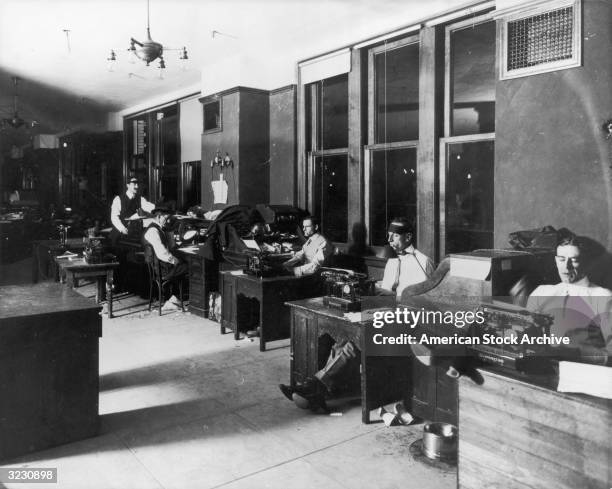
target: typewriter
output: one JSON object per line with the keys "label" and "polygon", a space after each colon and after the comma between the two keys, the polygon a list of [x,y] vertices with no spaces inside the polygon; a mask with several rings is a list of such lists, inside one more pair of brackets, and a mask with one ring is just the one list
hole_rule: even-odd
{"label": "typewriter", "polygon": [[249,249],[243,252],[246,256],[246,266],[244,270],[244,273],[261,277],[267,277],[285,275],[291,273],[283,267],[283,263],[292,257],[292,253],[274,253]]}
{"label": "typewriter", "polygon": [[332,308],[336,308],[346,312],[359,311],[361,308],[361,296],[374,295],[374,287],[375,281],[367,278],[367,275],[344,269],[332,268],[321,268],[321,275],[324,280],[326,293],[323,299],[325,305]]}
{"label": "typewriter", "polygon": [[480,338],[481,343],[472,345],[467,349],[478,359],[487,364],[492,364],[509,370],[525,372],[532,371],[548,367],[551,359],[550,346],[544,345],[539,345],[532,341],[528,342],[521,342],[525,335],[530,338],[542,337],[549,334],[553,319],[550,315],[534,313],[510,304],[491,303],[482,303],[479,308],[485,320],[482,324],[474,323],[471,328],[471,336]]}

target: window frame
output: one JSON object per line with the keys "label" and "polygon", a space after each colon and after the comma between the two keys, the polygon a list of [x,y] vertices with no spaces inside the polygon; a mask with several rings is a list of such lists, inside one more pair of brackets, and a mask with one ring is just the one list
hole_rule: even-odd
{"label": "window frame", "polygon": [[[491,21],[495,21],[494,14],[495,13],[491,12],[486,14],[454,23],[446,26],[445,31],[445,44],[444,65],[445,69],[444,78],[444,138],[460,136],[451,136],[452,132],[452,107],[453,103],[451,86],[452,82],[451,61],[451,36],[452,32],[474,26]],[[499,61],[496,51],[495,62],[495,72],[497,72]],[[496,40],[498,39],[497,30],[496,31]]]}
{"label": "window frame", "polygon": [[[321,106],[321,96],[320,83],[326,79],[322,79],[305,85],[304,90],[310,90],[310,146],[311,150],[306,152],[306,167],[307,182],[306,186],[307,190],[306,200],[307,206],[310,212],[314,212],[315,204],[315,174],[316,170],[315,163],[316,158],[330,156],[346,156],[348,165],[349,147],[325,149],[321,149],[321,137],[322,127],[320,114]],[[323,216],[316,216],[322,223],[323,221]],[[347,244],[347,242],[333,242],[339,244]],[[350,237],[349,229],[346,236]],[[348,214],[348,201],[347,203],[347,216]],[[348,103],[350,107],[350,96]],[[351,181],[347,181],[348,186]],[[347,91],[349,90],[347,82]],[[347,77],[348,82],[348,73],[346,73]]]}
{"label": "window frame", "polygon": [[[372,244],[372,235],[370,227],[371,207],[371,179],[373,171],[372,167],[373,161],[373,153],[376,151],[391,151],[401,149],[413,149],[418,153],[418,140],[389,143],[380,143],[364,146],[364,194],[365,198],[364,207],[364,221],[366,225],[366,243],[374,250],[380,251],[384,245],[376,245]],[[418,201],[418,191],[415,199]],[[418,183],[418,173],[417,175],[417,185]],[[391,218],[396,216],[388,216]],[[415,156],[418,158],[418,154]],[[417,208],[418,211],[418,203]]]}
{"label": "window frame", "polygon": [[[496,17],[499,21],[497,30],[499,74],[500,81],[543,73],[568,69],[582,66],[582,0],[552,0],[533,5],[522,6],[506,10],[504,13],[498,13]],[[572,55],[570,59],[554,61],[508,71],[507,66],[508,44],[508,23],[568,7],[573,7],[573,22]]]}
{"label": "window frame", "polygon": [[[416,43],[419,48],[419,61],[421,56],[420,47],[420,36],[416,34],[394,41],[385,43],[368,49],[368,74],[367,78],[368,94],[368,101],[367,105],[368,111],[368,132],[367,139],[368,145],[385,145],[398,143],[402,143],[407,140],[391,143],[376,143],[375,138],[377,130],[376,103],[376,94],[377,90],[376,83],[376,76],[374,59],[376,55]],[[420,61],[416,68],[420,68]]]}
{"label": "window frame", "polygon": [[[446,185],[449,166],[449,146],[453,144],[462,143],[470,143],[488,141],[492,141],[495,145],[495,133],[481,133],[483,134],[465,135],[440,138],[439,147],[439,153],[440,155],[439,162],[439,242],[440,258],[446,256],[446,237],[447,233],[446,224]],[[495,159],[493,163],[495,166]]]}
{"label": "window frame", "polygon": [[[363,208],[366,231],[366,244],[377,253],[381,252],[384,246],[372,244],[372,233],[370,228],[371,206],[371,180],[374,151],[390,151],[400,149],[409,149],[414,148],[417,153],[417,173],[418,171],[418,155],[419,139],[379,143],[375,142],[377,129],[376,104],[376,94],[377,90],[376,83],[375,56],[379,54],[413,44],[418,45],[419,61],[416,67],[419,73],[419,90],[421,75],[420,71],[421,65],[421,40],[420,33],[413,34],[394,41],[388,42],[368,48],[367,57],[368,61],[367,72],[367,144],[363,146],[364,155],[364,197]],[[419,192],[417,188],[416,200],[418,209]],[[421,97],[419,93],[419,115],[421,110]],[[419,127],[419,138],[421,129]]]}

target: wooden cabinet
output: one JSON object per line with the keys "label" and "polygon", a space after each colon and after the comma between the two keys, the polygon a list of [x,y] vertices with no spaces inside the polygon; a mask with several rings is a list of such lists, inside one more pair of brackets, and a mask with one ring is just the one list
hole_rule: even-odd
{"label": "wooden cabinet", "polygon": [[0,460],[97,435],[99,427],[98,407],[99,385],[99,339],[102,333],[102,321],[99,314],[100,306],[62,285],[54,283],[0,287],[0,399]]}
{"label": "wooden cabinet", "polygon": [[183,258],[187,261],[189,268],[189,310],[195,314],[204,317],[208,317],[209,303],[209,293],[218,290],[218,283],[219,267],[217,262],[209,260],[198,254],[192,253],[182,253]]}
{"label": "wooden cabinet", "polygon": [[[252,205],[269,202],[269,139],[269,95],[268,91],[242,87],[237,87],[212,96],[204,97],[199,100],[207,107],[219,100],[220,122],[209,129],[205,126],[202,136],[202,206],[207,209],[212,208],[214,202],[211,182],[220,180],[221,176],[227,184],[227,205],[239,204]],[[222,159],[227,155],[233,163],[229,166],[210,165],[212,161],[218,153]]]}

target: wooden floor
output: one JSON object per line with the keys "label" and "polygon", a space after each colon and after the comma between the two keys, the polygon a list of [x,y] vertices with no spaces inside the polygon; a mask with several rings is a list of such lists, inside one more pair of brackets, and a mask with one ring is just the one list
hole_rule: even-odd
{"label": "wooden floor", "polygon": [[[362,425],[359,403],[344,400],[334,405],[332,415],[317,415],[298,409],[280,393],[276,384],[289,381],[289,340],[270,342],[270,351],[260,352],[256,341],[233,339],[232,335],[220,335],[218,324],[187,313],[167,312],[161,317],[147,311],[147,301],[133,296],[122,296],[114,307],[117,319],[103,320],[103,336],[100,342],[100,409],[102,428],[100,436],[10,460],[0,461],[0,467],[58,467],[58,488],[242,488],[361,488],[450,489],[456,487],[456,470],[442,470],[423,463],[411,455],[410,446],[421,437],[422,426],[386,428],[382,423]],[[91,298],[95,293],[93,284],[78,289]],[[5,484],[9,488],[25,489],[28,484]]]}

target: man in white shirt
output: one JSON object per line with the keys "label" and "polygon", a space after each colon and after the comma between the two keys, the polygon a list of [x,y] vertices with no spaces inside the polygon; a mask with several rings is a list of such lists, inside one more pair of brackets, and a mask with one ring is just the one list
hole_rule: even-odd
{"label": "man in white shirt", "polygon": [[128,235],[128,218],[138,214],[139,211],[151,212],[155,208],[154,204],[149,202],[143,197],[138,195],[139,183],[137,177],[131,177],[127,184],[126,192],[122,195],[115,196],[111,205],[111,220],[113,227],[110,240],[115,244],[120,235]]}
{"label": "man in white shirt", "polygon": [[[143,244],[151,246],[157,258],[161,263],[163,278],[164,281],[173,280],[178,278],[187,273],[188,268],[187,264],[182,261],[170,252],[168,245],[168,239],[163,229],[170,217],[170,212],[165,209],[153,209],[154,219],[145,230],[143,237]],[[167,308],[180,303],[180,302],[173,294],[163,307]]]}
{"label": "man in white shirt", "polygon": [[381,289],[388,292],[394,292],[399,298],[404,290],[408,286],[425,281],[434,271],[433,262],[425,255],[414,248],[413,243],[414,232],[409,220],[406,218],[395,218],[390,224],[388,230],[388,243],[397,255],[397,258],[391,258],[387,261],[384,272],[383,279],[376,285]]}
{"label": "man in white shirt", "polygon": [[[409,286],[426,280],[434,270],[433,264],[427,256],[417,251],[412,244],[414,232],[409,220],[404,217],[393,219],[388,228],[388,241],[392,249],[397,253],[398,257],[389,259],[386,265],[383,279],[378,285],[379,291],[394,293],[399,297],[404,289]],[[360,356],[358,347],[350,341],[334,344],[325,366],[315,374],[313,378],[307,380],[303,385],[294,387],[282,384],[278,386],[282,393],[299,407],[316,411],[321,408],[326,410],[325,395],[334,390],[342,377],[355,365],[359,364]]]}
{"label": "man in white shirt", "polygon": [[591,363],[609,364],[612,357],[612,291],[592,284],[587,276],[593,263],[592,252],[588,241],[583,237],[571,235],[563,239],[557,246],[555,259],[561,282],[555,285],[542,285],[536,288],[528,299],[527,308],[534,311],[552,315],[554,319],[551,329],[551,334],[569,337],[570,346],[579,349],[581,360]]}
{"label": "man in white shirt", "polygon": [[287,269],[293,271],[295,276],[300,276],[313,274],[328,261],[329,257],[333,254],[333,246],[319,231],[318,221],[314,217],[310,216],[303,219],[303,232],[307,240],[299,251],[290,259],[284,262],[283,266]]}

